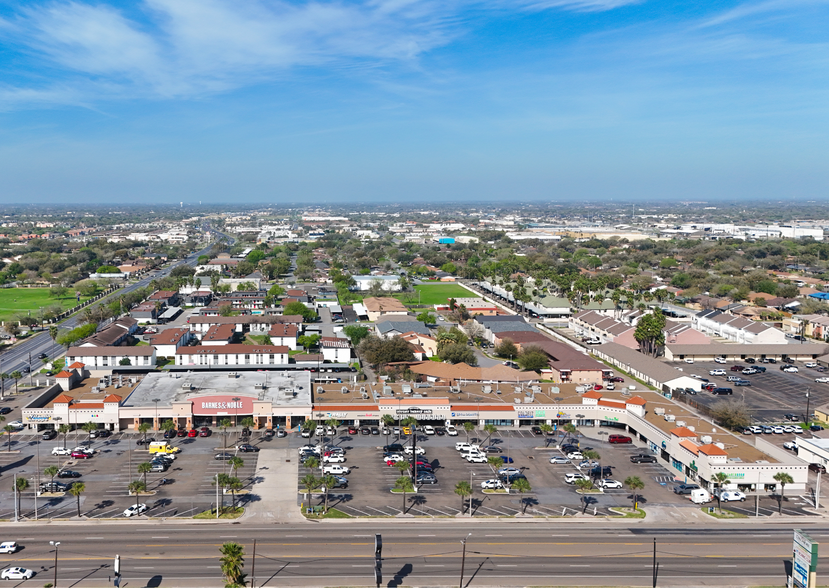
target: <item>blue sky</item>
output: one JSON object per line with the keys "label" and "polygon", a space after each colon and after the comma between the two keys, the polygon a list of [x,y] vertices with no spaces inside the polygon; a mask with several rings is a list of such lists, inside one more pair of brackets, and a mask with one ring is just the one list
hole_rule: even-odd
{"label": "blue sky", "polygon": [[829,190],[829,0],[763,0],[754,2],[643,0],[405,0],[273,1],[268,0],[0,1],[0,203],[306,202],[313,203],[392,201],[649,200],[825,199]]}

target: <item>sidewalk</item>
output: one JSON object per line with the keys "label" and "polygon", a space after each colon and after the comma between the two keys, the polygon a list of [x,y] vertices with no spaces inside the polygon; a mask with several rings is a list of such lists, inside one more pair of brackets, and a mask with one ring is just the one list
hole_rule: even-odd
{"label": "sidewalk", "polygon": [[257,519],[257,522],[270,523],[292,523],[305,522],[306,520],[300,513],[297,503],[298,455],[289,448],[263,448],[258,455],[256,482],[251,491],[255,498],[246,505],[246,512],[241,519]]}

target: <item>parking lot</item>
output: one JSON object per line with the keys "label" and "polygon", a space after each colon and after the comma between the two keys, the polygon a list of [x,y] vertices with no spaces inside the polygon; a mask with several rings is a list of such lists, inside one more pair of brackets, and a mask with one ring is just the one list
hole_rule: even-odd
{"label": "parking lot", "polygon": [[[455,442],[467,440],[464,434],[455,437],[418,435],[418,445],[426,449],[424,456],[432,466],[438,483],[418,486],[416,494],[407,494],[405,504],[401,494],[390,492],[400,474],[396,467],[386,465],[382,458],[382,448],[386,443],[386,436],[341,435],[328,442],[346,449],[346,461],[343,465],[350,467],[347,490],[333,490],[329,496],[329,505],[353,516],[394,516],[404,512],[420,516],[444,517],[467,513],[469,498],[463,500],[453,490],[461,480],[470,483],[473,489],[472,508],[474,516],[514,516],[526,508],[527,514],[539,516],[567,516],[583,511],[585,504],[573,485],[564,482],[565,473],[580,471],[572,464],[549,464],[549,456],[563,454],[557,449],[543,449],[546,438],[534,436],[529,430],[501,431],[488,441],[480,432],[472,434],[470,443],[476,439],[501,448],[504,456],[514,461],[505,465],[520,469],[531,485],[532,491],[524,495],[483,493],[480,483],[497,477],[488,464],[467,463],[455,449]],[[632,464],[629,457],[643,450],[629,445],[615,445],[581,438],[581,446],[591,446],[600,454],[602,466],[613,466],[613,478],[622,481],[629,476],[639,476],[645,484],[640,500],[640,504],[688,504],[687,498],[673,494],[674,476],[660,464]],[[632,492],[624,489],[607,489],[601,494],[590,494],[585,497],[588,514],[610,515],[612,507],[631,506]],[[319,474],[300,466],[299,479],[309,473]],[[308,504],[308,496],[299,492],[297,501]],[[303,439],[293,443],[298,447],[308,441]],[[410,440],[405,437],[400,442],[410,444]],[[311,500],[322,502],[322,497]]]}
{"label": "parking lot", "polygon": [[[12,452],[0,451],[0,460],[7,480],[13,473],[28,480],[29,488],[21,494],[21,515],[34,519],[36,505],[38,518],[61,518],[77,516],[77,499],[71,495],[38,497],[36,502],[34,492],[37,488],[36,472],[40,469],[40,482],[49,482],[50,478],[42,472],[51,465],[81,473],[78,479],[55,479],[61,482],[83,482],[85,486],[80,505],[81,515],[92,518],[106,518],[120,515],[127,507],[136,503],[136,498],[128,494],[129,482],[144,478],[136,472],[139,463],[151,461],[148,449],[135,445],[141,435],[122,433],[88,443],[86,432],[77,434],[69,433],[66,446],[87,445],[96,452],[91,459],[75,459],[50,455],[53,447],[63,447],[62,435],[50,441],[38,441],[41,435],[12,435]],[[156,517],[189,517],[214,507],[216,500],[215,478],[217,473],[230,473],[227,461],[216,461],[214,455],[221,452],[223,445],[222,433],[214,431],[212,437],[171,439],[170,443],[183,449],[166,472],[146,474],[148,495],[142,495],[139,500],[149,507],[148,515]],[[257,453],[238,453],[245,465],[232,474],[243,481],[246,491],[255,481]],[[0,491],[0,519],[11,519],[14,515],[14,501],[10,481]],[[239,433],[227,432],[228,453],[235,453],[234,446]],[[283,440],[263,441],[255,432],[251,444],[287,442]],[[244,490],[237,497],[237,502],[244,503],[248,497]],[[219,498],[228,506],[231,501],[231,494]],[[171,482],[161,486],[162,478],[166,478]]]}
{"label": "parking lot", "polygon": [[[733,396],[717,396],[705,391],[696,395],[695,400],[709,407],[723,399],[733,398],[744,400],[750,410],[755,423],[782,423],[784,414],[789,413],[805,416],[807,407],[806,390],[810,391],[810,410],[829,401],[829,384],[815,383],[814,379],[828,374],[804,367],[803,362],[792,362],[798,369],[799,373],[788,373],[780,370],[781,364],[753,364],[767,368],[767,372],[743,376],[740,372],[730,370],[733,365],[751,366],[746,362],[721,364],[713,362],[697,362],[681,366],[684,372],[690,375],[695,374],[719,386],[729,387],[733,389]],[[751,382],[751,386],[735,386],[726,380],[728,375],[737,375]],[[708,371],[725,368],[727,376],[711,376]]]}

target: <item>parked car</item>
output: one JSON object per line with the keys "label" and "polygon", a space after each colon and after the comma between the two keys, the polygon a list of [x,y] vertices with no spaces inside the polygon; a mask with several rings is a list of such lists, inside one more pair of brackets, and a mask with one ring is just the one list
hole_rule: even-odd
{"label": "parked car", "polygon": [[359,432],[357,427],[352,425],[348,427],[348,434],[351,435],[355,435]]}
{"label": "parked car", "polygon": [[722,502],[741,501],[746,501],[746,495],[739,491],[724,491],[720,493],[720,499]]}
{"label": "parked car", "polygon": [[805,364],[804,362],[804,367],[809,368],[814,368],[818,367],[818,364],[815,362],[806,362]]}
{"label": "parked car", "polygon": [[429,435],[435,435],[435,428],[430,425],[424,425],[423,430],[424,434]]}
{"label": "parked car", "polygon": [[458,432],[455,426],[450,424],[446,426],[446,431],[447,435],[452,436],[457,436]]}
{"label": "parked car", "polygon": [[133,516],[142,514],[148,510],[147,504],[141,503],[142,504],[132,505],[123,511],[123,516],[127,517],[131,517]]}
{"label": "parked car", "polygon": [[824,474],[826,473],[826,471],[825,467],[821,464],[820,464],[813,463],[809,464],[808,469],[813,472]]}
{"label": "parked car", "polygon": [[503,449],[497,446],[491,445],[489,446],[485,446],[483,449],[484,452],[490,454],[499,454],[503,453]]}
{"label": "parked car", "polygon": [[73,450],[71,454],[71,457],[75,459],[89,459],[93,457],[93,455],[92,454],[85,451],[77,451]]}
{"label": "parked car", "polygon": [[565,457],[561,456],[554,456],[549,459],[551,464],[567,464],[571,463],[571,460]]}
{"label": "parked car", "polygon": [[246,443],[237,446],[237,450],[244,453],[253,452],[259,452],[260,448],[256,446]]}
{"label": "parked car", "polygon": [[566,457],[571,460],[582,460],[584,456],[581,452],[571,452],[566,454]]}
{"label": "parked car", "polygon": [[750,357],[745,359],[746,363],[753,364],[757,363],[755,362],[757,361],[753,358]]}
{"label": "parked car", "polygon": [[60,470],[57,475],[58,478],[79,478],[83,475],[76,471],[68,470]]}
{"label": "parked car", "polygon": [[588,480],[587,476],[581,473],[576,473],[572,472],[566,474],[564,479],[566,484],[574,484],[576,480]]}
{"label": "parked car", "polygon": [[51,455],[56,456],[68,456],[72,454],[72,450],[67,448],[61,447],[56,447],[52,449]]}
{"label": "parked car", "polygon": [[731,366],[730,370],[733,371],[742,371],[747,366],[739,365],[733,365],[735,366]]}
{"label": "parked car", "polygon": [[42,436],[42,440],[47,441],[53,439],[57,437],[57,432],[53,429],[48,429],[43,432]]}
{"label": "parked car", "polygon": [[51,481],[53,482],[45,482],[40,484],[40,492],[48,493],[52,493],[65,492],[69,489],[68,485],[64,483]]}
{"label": "parked car", "polygon": [[819,377],[815,379],[816,384],[817,383],[829,383],[829,377]]}
{"label": "parked car", "polygon": [[624,435],[613,434],[608,436],[608,442],[614,444],[628,444],[632,443],[632,438]]}
{"label": "parked car", "polygon": [[403,448],[404,454],[411,455],[414,451],[417,455],[421,455],[425,454],[425,450],[422,446],[417,446],[416,449],[412,449],[412,447],[407,445]]}
{"label": "parked car", "polygon": [[422,471],[416,474],[415,481],[418,484],[431,484],[429,485],[437,484],[438,480],[434,474],[426,471]]}
{"label": "parked car", "polygon": [[339,464],[328,464],[323,466],[323,474],[342,475],[346,475],[350,473],[350,468],[343,466]]}
{"label": "parked car", "polygon": [[652,455],[642,454],[637,454],[639,455],[634,455],[630,457],[630,462],[640,464],[643,463],[656,463],[657,461],[656,457]]}
{"label": "parked car", "polygon": [[[332,476],[336,482],[330,487],[333,489],[341,488],[343,489],[348,487],[348,479],[344,477],[340,476]],[[326,490],[324,486],[320,488],[324,491]]]}
{"label": "parked car", "polygon": [[723,369],[715,369],[709,371],[709,375],[712,376],[725,376],[727,372]]}
{"label": "parked car", "polygon": [[734,382],[734,386],[738,386],[749,387],[751,386],[751,382],[745,379],[741,379]]}
{"label": "parked car", "polygon": [[9,407],[4,407],[0,408],[0,415],[4,415],[8,414],[12,412],[12,409]]}
{"label": "parked car", "polygon": [[673,487],[673,493],[681,495],[690,495],[693,490],[700,489],[700,486],[696,484],[681,484]]}
{"label": "parked car", "polygon": [[726,363],[726,359],[722,357],[715,357],[713,361],[719,364],[724,364]]}
{"label": "parked car", "polygon": [[502,489],[503,485],[501,481],[495,479],[492,479],[481,482],[481,489]]}
{"label": "parked car", "polygon": [[789,373],[798,373],[798,368],[794,366],[788,366],[784,368],[783,367],[783,371]]}
{"label": "parked car", "polygon": [[339,454],[324,454],[322,460],[325,463],[346,463],[346,456]]}
{"label": "parked car", "polygon": [[111,432],[105,429],[97,429],[93,431],[89,435],[91,439],[99,438],[106,438],[110,436]]}
{"label": "parked car", "polygon": [[810,431],[819,431],[824,430],[824,427],[820,425],[812,425],[809,427]]}
{"label": "parked car", "polygon": [[600,488],[607,489],[619,489],[623,488],[623,484],[619,481],[610,479],[603,479],[598,484]]}
{"label": "parked car", "polygon": [[371,435],[371,428],[366,426],[360,428],[360,434],[363,435]]}

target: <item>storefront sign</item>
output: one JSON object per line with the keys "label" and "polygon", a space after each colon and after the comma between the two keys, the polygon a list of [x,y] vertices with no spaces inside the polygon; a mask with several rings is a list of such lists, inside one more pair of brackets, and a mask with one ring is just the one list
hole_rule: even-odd
{"label": "storefront sign", "polygon": [[343,412],[328,412],[327,414],[326,412],[326,417],[331,418],[345,418],[347,417],[347,413]]}
{"label": "storefront sign", "polygon": [[208,397],[202,397],[193,399],[193,415],[223,415],[236,414],[249,415],[253,413],[253,399],[248,397],[218,396],[212,396]]}
{"label": "storefront sign", "polygon": [[802,531],[794,529],[792,572],[788,579],[788,586],[794,588],[806,588],[811,585],[810,580],[810,575],[816,572],[818,557],[818,544],[813,541],[811,537]]}
{"label": "storefront sign", "polygon": [[519,419],[523,418],[536,419],[541,419],[546,418],[546,410],[528,409],[525,408],[523,409],[514,408]]}
{"label": "storefront sign", "polygon": [[433,413],[432,409],[408,408],[404,409],[397,409],[395,414],[431,414]]}
{"label": "storefront sign", "polygon": [[452,412],[450,417],[457,418],[476,418],[478,417],[478,413],[476,412]]}
{"label": "storefront sign", "polygon": [[51,421],[52,417],[48,415],[29,415],[25,417],[28,422],[47,422]]}
{"label": "storefront sign", "polygon": [[745,473],[729,473],[728,475],[729,479],[744,479],[745,477]]}
{"label": "storefront sign", "polygon": [[607,421],[619,422],[619,418],[617,417],[604,416],[603,415],[602,420]]}

